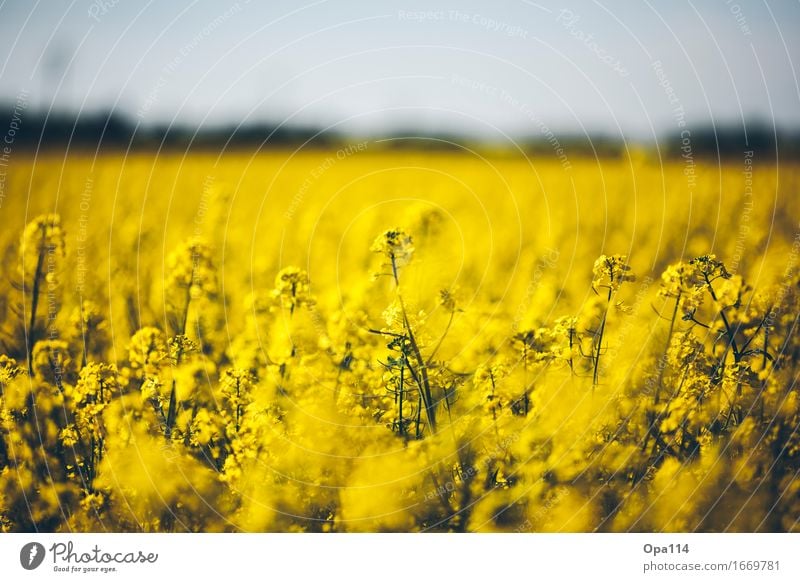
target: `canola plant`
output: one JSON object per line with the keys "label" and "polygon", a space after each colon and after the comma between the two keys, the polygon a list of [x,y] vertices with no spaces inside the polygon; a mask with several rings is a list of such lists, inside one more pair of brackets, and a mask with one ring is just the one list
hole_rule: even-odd
{"label": "canola plant", "polygon": [[799,172],[795,165],[758,162],[698,163],[687,176],[685,164],[634,153],[619,159],[573,159],[570,164],[505,155],[379,150],[365,143],[335,151],[206,154],[14,155],[2,201],[3,286],[0,295],[0,528],[4,531],[325,531],[517,531],[798,531],[800,516],[800,407],[798,392],[800,271]]}

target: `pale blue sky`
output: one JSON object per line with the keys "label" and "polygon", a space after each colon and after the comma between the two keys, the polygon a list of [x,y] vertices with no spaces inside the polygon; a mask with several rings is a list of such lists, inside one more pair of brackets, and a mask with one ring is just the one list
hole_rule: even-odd
{"label": "pale blue sky", "polygon": [[[588,131],[642,138],[676,129],[675,107],[683,106],[688,123],[732,123],[746,116],[792,129],[800,127],[800,70],[800,1],[692,1],[551,2],[349,1],[250,1],[147,2],[130,0],[0,1],[0,100],[13,100],[22,89],[29,91],[33,106],[92,110],[115,108],[148,122],[226,123],[244,121],[283,121],[330,125],[357,131],[382,132],[403,128],[460,131],[472,135],[535,134],[542,123],[559,131]],[[652,62],[661,61],[660,76]]]}

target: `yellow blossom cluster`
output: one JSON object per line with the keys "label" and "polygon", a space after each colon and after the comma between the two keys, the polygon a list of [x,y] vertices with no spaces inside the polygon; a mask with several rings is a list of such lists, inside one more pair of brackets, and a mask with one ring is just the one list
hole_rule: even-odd
{"label": "yellow blossom cluster", "polygon": [[[41,216],[27,215],[22,190],[10,191],[3,209],[10,217],[0,236],[9,271],[0,298],[0,531],[297,531],[314,532],[453,531],[798,531],[800,527],[800,398],[797,385],[800,362],[798,240],[791,217],[800,216],[796,168],[760,168],[751,179],[776,194],[747,213],[748,235],[706,224],[695,208],[713,209],[720,225],[735,224],[744,199],[737,170],[698,164],[691,208],[681,187],[681,164],[576,159],[569,173],[557,163],[516,160],[503,156],[477,161],[466,154],[378,151],[342,159],[318,180],[306,180],[326,153],[261,153],[258,164],[236,153],[212,163],[205,155],[43,159],[15,165],[9,185],[47,183],[27,176],[65,175],[57,215],[44,190],[30,200]],[[79,200],[81,177],[91,171],[97,190],[121,188],[120,195],[92,201],[88,232],[76,239],[77,210],[62,201]],[[182,204],[174,206],[154,191],[170,183]],[[196,191],[213,164],[212,197]],[[609,193],[599,213],[596,192],[602,185]]]}

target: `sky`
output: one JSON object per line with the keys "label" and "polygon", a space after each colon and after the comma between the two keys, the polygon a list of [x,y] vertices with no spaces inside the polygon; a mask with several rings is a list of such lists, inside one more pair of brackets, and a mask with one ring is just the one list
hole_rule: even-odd
{"label": "sky", "polygon": [[362,134],[404,131],[453,132],[485,137],[522,136],[546,131],[603,134],[614,137],[648,139],[698,124],[733,124],[752,119],[783,129],[800,129],[800,87],[795,63],[800,63],[800,1],[693,0],[689,1],[622,0],[558,2],[511,0],[490,2],[305,0],[148,2],[141,0],[0,0],[0,101],[13,102],[22,96],[32,108],[78,112],[117,111],[149,124],[177,123],[207,126],[260,122],[321,126]]}

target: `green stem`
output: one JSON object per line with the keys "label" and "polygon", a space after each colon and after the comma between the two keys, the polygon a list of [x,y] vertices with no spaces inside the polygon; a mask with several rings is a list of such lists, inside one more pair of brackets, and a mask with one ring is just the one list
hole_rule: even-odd
{"label": "green stem", "polygon": [[238,435],[240,429],[241,407],[240,401],[241,403],[240,390],[241,380],[237,378],[236,383],[236,394],[237,398],[236,403],[236,431]]}
{"label": "green stem", "polygon": [[40,289],[40,282],[44,259],[44,244],[45,232],[43,228],[42,235],[42,244],[40,245],[33,283],[31,309],[28,338],[28,353],[29,375],[33,376],[33,358],[32,351],[35,344],[35,327]]}
{"label": "green stem", "polygon": [[421,353],[410,323],[404,301],[400,289],[398,271],[395,256],[390,254],[392,270],[397,290],[397,294],[400,305],[403,318],[403,322],[411,345],[413,354],[416,361],[419,374],[419,385],[426,412],[426,416],[432,433],[436,432],[435,410],[425,361]]}
{"label": "green stem", "polygon": [[401,436],[404,434],[403,411],[404,380],[405,360],[404,354],[401,363],[399,385],[399,403],[398,408],[399,408],[398,431]]}
{"label": "green stem", "polygon": [[[737,364],[740,361],[741,355],[736,343],[735,336],[735,332],[732,328],[724,311],[725,306],[720,306],[720,310],[719,312],[729,338],[729,347],[732,348],[734,356],[734,360]],[[711,282],[707,274],[703,276],[707,284],[711,296],[715,303],[719,304],[719,301],[714,290]]]}
{"label": "green stem", "polygon": [[661,386],[662,387],[664,371],[666,367],[666,360],[671,342],[671,339],[680,304],[681,292],[679,291],[675,301],[675,305],[673,311],[663,356],[662,357],[662,362],[659,363],[659,373],[656,385],[655,399],[655,404],[659,404]]}
{"label": "green stem", "polygon": [[597,336],[597,340],[595,348],[594,366],[593,373],[593,387],[598,385],[599,381],[599,364],[602,347],[602,342],[611,300],[613,289],[609,287],[605,309],[602,317],[600,327]]}
{"label": "green stem", "polygon": [[450,329],[453,322],[455,312],[451,310],[449,319],[444,331],[440,337],[435,347],[431,353],[427,360],[426,365],[430,365],[432,362],[434,357],[440,348]]}
{"label": "green stem", "polygon": [[[177,412],[176,385],[176,381],[173,377],[172,381],[168,407],[168,411],[166,419],[165,436],[169,439],[172,433],[172,429],[176,420]],[[176,356],[175,366],[177,367],[180,363],[182,356],[182,348],[179,347]],[[188,310],[188,304],[187,306],[187,312]]]}
{"label": "green stem", "polygon": [[493,373],[490,370],[489,375],[492,390],[491,395],[493,401],[492,412],[494,430],[498,447],[500,442],[499,430],[497,424],[497,419],[496,400],[495,396],[496,390],[496,386]]}

